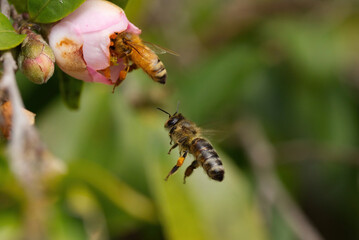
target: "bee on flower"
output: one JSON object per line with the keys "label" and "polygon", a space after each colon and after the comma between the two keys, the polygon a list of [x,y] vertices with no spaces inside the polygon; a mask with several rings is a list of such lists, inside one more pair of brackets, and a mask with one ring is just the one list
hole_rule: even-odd
{"label": "bee on flower", "polygon": [[164,84],[167,76],[165,67],[153,50],[144,44],[140,37],[141,30],[131,23],[127,18],[123,10],[116,5],[106,1],[98,0],[88,0],[72,13],[63,19],[52,28],[49,37],[49,43],[54,52],[57,64],[64,72],[73,77],[84,81],[93,82],[98,82],[110,85],[118,86],[126,77],[128,72],[140,68],[146,73],[155,81]]}

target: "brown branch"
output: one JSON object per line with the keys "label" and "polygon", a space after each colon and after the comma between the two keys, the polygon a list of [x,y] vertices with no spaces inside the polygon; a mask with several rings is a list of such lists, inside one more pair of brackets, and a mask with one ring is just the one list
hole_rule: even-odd
{"label": "brown branch", "polygon": [[[319,240],[323,239],[301,210],[287,192],[275,173],[274,167],[275,163],[275,154],[273,148],[264,135],[258,124],[253,120],[246,120],[236,125],[236,136],[247,154],[254,172],[257,181],[260,200],[265,211],[266,210],[271,209],[272,206],[275,206],[298,238],[302,240]],[[266,211],[267,214],[270,211]]]}
{"label": "brown branch", "polygon": [[[17,67],[14,59],[10,51],[6,51],[1,57],[3,64],[3,73],[0,83],[0,102],[11,101],[12,110],[10,140],[7,147],[11,169],[23,188],[26,194],[27,206],[25,214],[25,226],[24,239],[37,240],[46,239],[46,227],[48,200],[46,193],[48,186],[46,183],[50,178],[55,177],[64,172],[65,168],[62,162],[53,156],[47,149],[44,144],[40,139],[36,129],[31,125],[25,112],[23,103],[16,83],[15,74]],[[4,15],[10,17],[10,8],[7,0],[1,0],[1,8]],[[1,119],[3,123],[6,120]]]}

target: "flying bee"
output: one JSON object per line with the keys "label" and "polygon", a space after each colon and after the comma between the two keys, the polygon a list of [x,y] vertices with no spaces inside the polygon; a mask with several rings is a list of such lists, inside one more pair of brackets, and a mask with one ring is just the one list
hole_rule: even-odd
{"label": "flying bee", "polygon": [[[144,72],[148,74],[153,80],[162,84],[165,84],[167,76],[167,72],[163,63],[158,57],[155,51],[159,53],[168,53],[179,56],[178,54],[170,50],[162,48],[154,44],[149,43],[145,42],[137,35],[126,32],[116,33],[112,38],[111,48],[114,56],[119,59],[124,59],[125,69],[120,72],[120,75],[114,86],[114,90],[126,77],[127,73],[138,68],[142,68]],[[154,50],[149,47],[150,45]]]}
{"label": "flying bee", "polygon": [[201,137],[200,128],[198,127],[192,122],[188,120],[180,113],[169,114],[168,112],[162,109],[158,108],[161,111],[169,115],[169,118],[164,126],[169,132],[171,147],[168,154],[175,148],[179,146],[180,150],[180,156],[176,164],[169,173],[165,179],[166,180],[181,167],[188,153],[192,154],[196,158],[186,169],[184,177],[184,184],[187,179],[197,167],[202,166],[209,177],[217,181],[222,181],[224,177],[224,167],[217,153],[209,142],[209,141]]}

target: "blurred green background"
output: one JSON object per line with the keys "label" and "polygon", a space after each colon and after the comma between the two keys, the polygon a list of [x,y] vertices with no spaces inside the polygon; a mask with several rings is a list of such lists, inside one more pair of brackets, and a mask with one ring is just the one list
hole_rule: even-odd
{"label": "blurred green background", "polygon": [[[130,0],[126,9],[128,19],[143,30],[142,39],[179,52],[180,56],[160,55],[167,68],[168,80],[165,86],[154,83],[141,70],[130,73],[125,81],[111,95],[112,87],[99,84],[85,83],[82,94],[80,108],[77,112],[66,108],[59,93],[59,81],[54,77],[44,86],[33,85],[18,72],[18,82],[26,107],[37,114],[36,123],[42,138],[52,152],[67,164],[67,172],[53,186],[49,195],[48,219],[47,223],[49,239],[129,239],[176,239],[213,240],[308,239],[302,225],[310,226],[316,237],[310,239],[359,239],[359,44],[359,3],[353,0],[309,1],[266,1],[232,0],[220,1]],[[191,163],[193,157],[188,157],[184,165],[167,183],[163,180],[178,158],[177,150],[168,155],[169,137],[163,126],[168,117],[155,108],[160,107],[173,113],[179,100],[179,111],[211,133],[208,137],[219,153],[226,169],[225,180],[220,183],[210,180],[201,169],[196,170],[184,186],[182,182],[185,167]],[[23,219],[26,203],[23,190],[10,171],[8,162],[2,156],[0,163],[0,239],[19,239],[23,232]],[[298,209],[305,218],[297,217]]]}

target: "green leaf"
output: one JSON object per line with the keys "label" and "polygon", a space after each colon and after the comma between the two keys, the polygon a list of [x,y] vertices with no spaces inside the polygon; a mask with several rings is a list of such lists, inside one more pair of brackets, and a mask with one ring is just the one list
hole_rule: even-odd
{"label": "green leaf", "polygon": [[25,5],[23,0],[9,0],[9,3],[15,6],[16,9],[18,13],[22,13],[27,12],[27,5],[26,3]]}
{"label": "green leaf", "polygon": [[27,36],[24,34],[19,35],[21,34],[16,33],[10,22],[5,15],[4,15],[0,13],[0,50],[4,50],[13,48],[20,44],[25,38]]}
{"label": "green leaf", "polygon": [[111,2],[119,6],[123,9],[125,9],[127,5],[129,0],[111,0]]}
{"label": "green leaf", "polygon": [[[131,215],[142,220],[149,222],[156,222],[155,209],[152,201],[145,196],[138,192],[130,186],[124,182],[117,178],[109,171],[97,164],[93,163],[89,161],[74,161],[70,166],[70,173],[71,177],[75,177],[77,179],[81,179],[88,183],[99,191],[117,206],[125,211]],[[86,171],[83,171],[85,165],[86,167]]]}
{"label": "green leaf", "polygon": [[83,84],[84,82],[71,77],[68,75],[62,72],[61,70],[57,69],[57,74],[59,79],[60,89],[61,94],[64,101],[67,107],[68,107],[75,110],[79,108],[80,102],[80,98],[82,90]]}
{"label": "green leaf", "polygon": [[82,4],[86,0],[28,0],[28,10],[32,21],[42,23],[51,23],[59,20],[63,18],[72,12]]}

